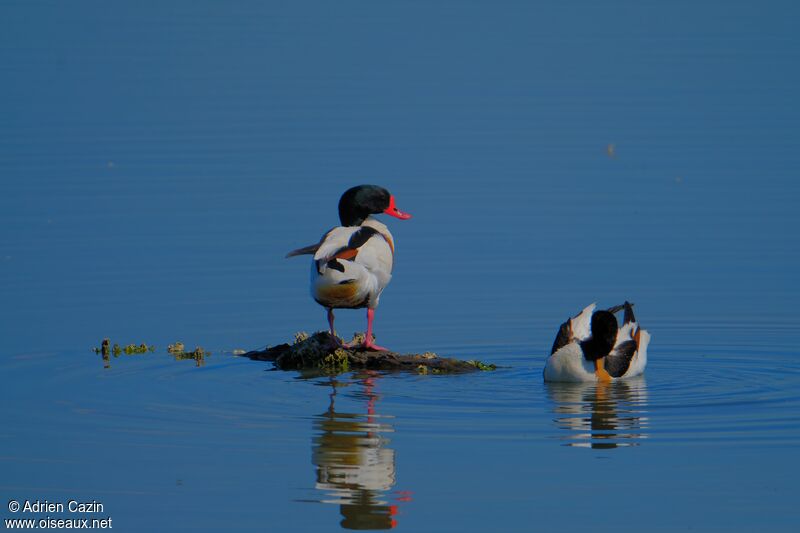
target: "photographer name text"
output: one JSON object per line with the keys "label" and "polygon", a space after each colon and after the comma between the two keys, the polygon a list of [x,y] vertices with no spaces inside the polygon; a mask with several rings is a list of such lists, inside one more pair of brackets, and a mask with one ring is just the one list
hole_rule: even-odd
{"label": "photographer name text", "polygon": [[51,502],[47,500],[25,500],[19,511],[29,513],[61,513],[65,512],[76,513],[100,513],[104,512],[104,505],[100,502],[93,500],[89,502],[83,502],[70,499],[66,502]]}

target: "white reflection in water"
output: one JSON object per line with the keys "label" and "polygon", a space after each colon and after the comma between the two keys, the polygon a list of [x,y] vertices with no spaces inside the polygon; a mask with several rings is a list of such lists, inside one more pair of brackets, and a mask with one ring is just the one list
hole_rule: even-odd
{"label": "white reflection in water", "polygon": [[[388,421],[392,417],[377,415],[376,406],[380,397],[375,393],[375,387],[380,375],[370,373],[356,377],[356,382],[341,382],[334,378],[330,379],[331,392],[328,410],[317,416],[313,422],[315,433],[312,443],[312,460],[316,470],[316,489],[326,492],[321,502],[339,505],[342,516],[341,526],[348,529],[390,529],[396,526],[397,504],[390,502],[387,493],[394,487],[396,480],[396,460],[395,451],[387,446],[390,442],[385,435],[394,431]],[[345,413],[336,411],[336,397],[339,389],[354,384],[362,389],[355,395],[365,400],[365,413]],[[395,502],[410,501],[410,492],[397,492],[391,495]]]}
{"label": "white reflection in water", "polygon": [[570,434],[561,436],[567,446],[606,449],[629,446],[638,446],[640,440],[646,438],[649,421],[647,415],[647,392],[646,383],[643,378],[631,380],[613,382],[609,384],[599,383],[545,383],[549,398],[554,402],[553,411],[556,416],[554,420],[557,426]]}

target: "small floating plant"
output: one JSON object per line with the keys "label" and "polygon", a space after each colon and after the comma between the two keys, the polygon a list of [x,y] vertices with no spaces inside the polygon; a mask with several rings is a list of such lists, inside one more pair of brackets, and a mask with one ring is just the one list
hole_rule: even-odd
{"label": "small floating plant", "polygon": [[198,346],[192,351],[185,351],[185,345],[181,342],[177,342],[174,344],[170,344],[167,349],[168,353],[172,354],[175,360],[195,360],[198,367],[204,365],[206,357],[211,355],[211,353]]}
{"label": "small floating plant", "polygon": [[156,347],[154,346],[143,343],[139,344],[129,344],[121,347],[117,342],[112,345],[111,346],[110,339],[106,338],[101,342],[101,346],[93,348],[93,351],[97,354],[101,354],[105,356],[112,355],[117,357],[123,353],[127,355],[136,354],[142,354],[155,351]]}
{"label": "small floating plant", "polygon": [[[101,355],[106,364],[106,368],[110,367],[109,362],[112,355],[116,358],[123,354],[130,355],[138,355],[155,352],[157,347],[145,343],[121,345],[117,343],[111,344],[110,338],[104,338],[101,342],[100,347],[95,347],[91,350],[96,354]],[[175,360],[195,360],[198,366],[202,365],[206,357],[212,354],[198,345],[193,351],[186,351],[185,346],[181,341],[174,344],[170,344],[167,348],[167,352],[173,356]]]}

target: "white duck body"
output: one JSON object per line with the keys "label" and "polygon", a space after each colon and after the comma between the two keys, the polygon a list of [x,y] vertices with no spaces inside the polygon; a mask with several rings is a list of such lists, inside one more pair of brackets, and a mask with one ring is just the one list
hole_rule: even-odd
{"label": "white duck body", "polygon": [[[590,338],[591,334],[591,319],[596,307],[594,303],[585,308],[582,312],[567,322],[571,335],[570,341],[550,355],[547,360],[544,371],[544,380],[550,382],[593,382],[598,380],[593,361],[586,360],[580,343]],[[613,348],[607,357],[609,360],[622,355],[624,351],[634,350],[625,372],[613,379],[625,379],[643,374],[647,363],[647,349],[650,338],[649,333],[639,327],[636,321],[629,321],[619,328]]]}
{"label": "white duck body", "polygon": [[368,217],[360,226],[342,226],[333,228],[325,235],[311,262],[310,279],[311,296],[321,305],[328,308],[376,308],[381,294],[391,279],[394,250],[393,238],[386,225],[372,217]]}
{"label": "white duck body", "polygon": [[584,382],[597,380],[593,363],[585,360],[579,341],[590,337],[590,320],[596,306],[594,303],[585,308],[581,313],[569,320],[571,330],[574,340],[559,349],[548,357],[544,371],[544,380],[550,382]]}

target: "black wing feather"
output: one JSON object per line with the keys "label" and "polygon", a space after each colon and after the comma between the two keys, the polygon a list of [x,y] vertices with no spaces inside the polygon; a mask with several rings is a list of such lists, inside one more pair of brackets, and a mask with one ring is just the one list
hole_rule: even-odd
{"label": "black wing feather", "polygon": [[570,343],[572,340],[570,324],[571,319],[569,319],[561,325],[552,347],[551,351],[551,355],[556,352],[564,346]]}
{"label": "black wing feather", "polygon": [[624,309],[623,325],[635,321],[635,317],[633,312],[633,308],[634,304],[625,300],[624,304],[614,306],[606,310],[613,314],[615,314]]}
{"label": "black wing feather", "polygon": [[306,246],[289,252],[285,257],[288,258],[300,255],[314,255],[319,248],[321,243],[317,243],[312,245]]}
{"label": "black wing feather", "polygon": [[627,324],[631,322],[635,322],[636,321],[633,310],[633,304],[627,301],[624,304],[624,310],[625,308],[623,324]]}
{"label": "black wing feather", "polygon": [[363,226],[352,234],[347,245],[342,247],[335,252],[334,257],[347,252],[358,251],[358,249],[368,242],[370,238],[376,235],[383,236],[379,231],[372,227],[368,226]]}
{"label": "black wing feather", "polygon": [[617,346],[604,360],[604,365],[607,372],[613,377],[617,378],[623,376],[630,366],[631,361],[637,349],[636,341],[628,340]]}

